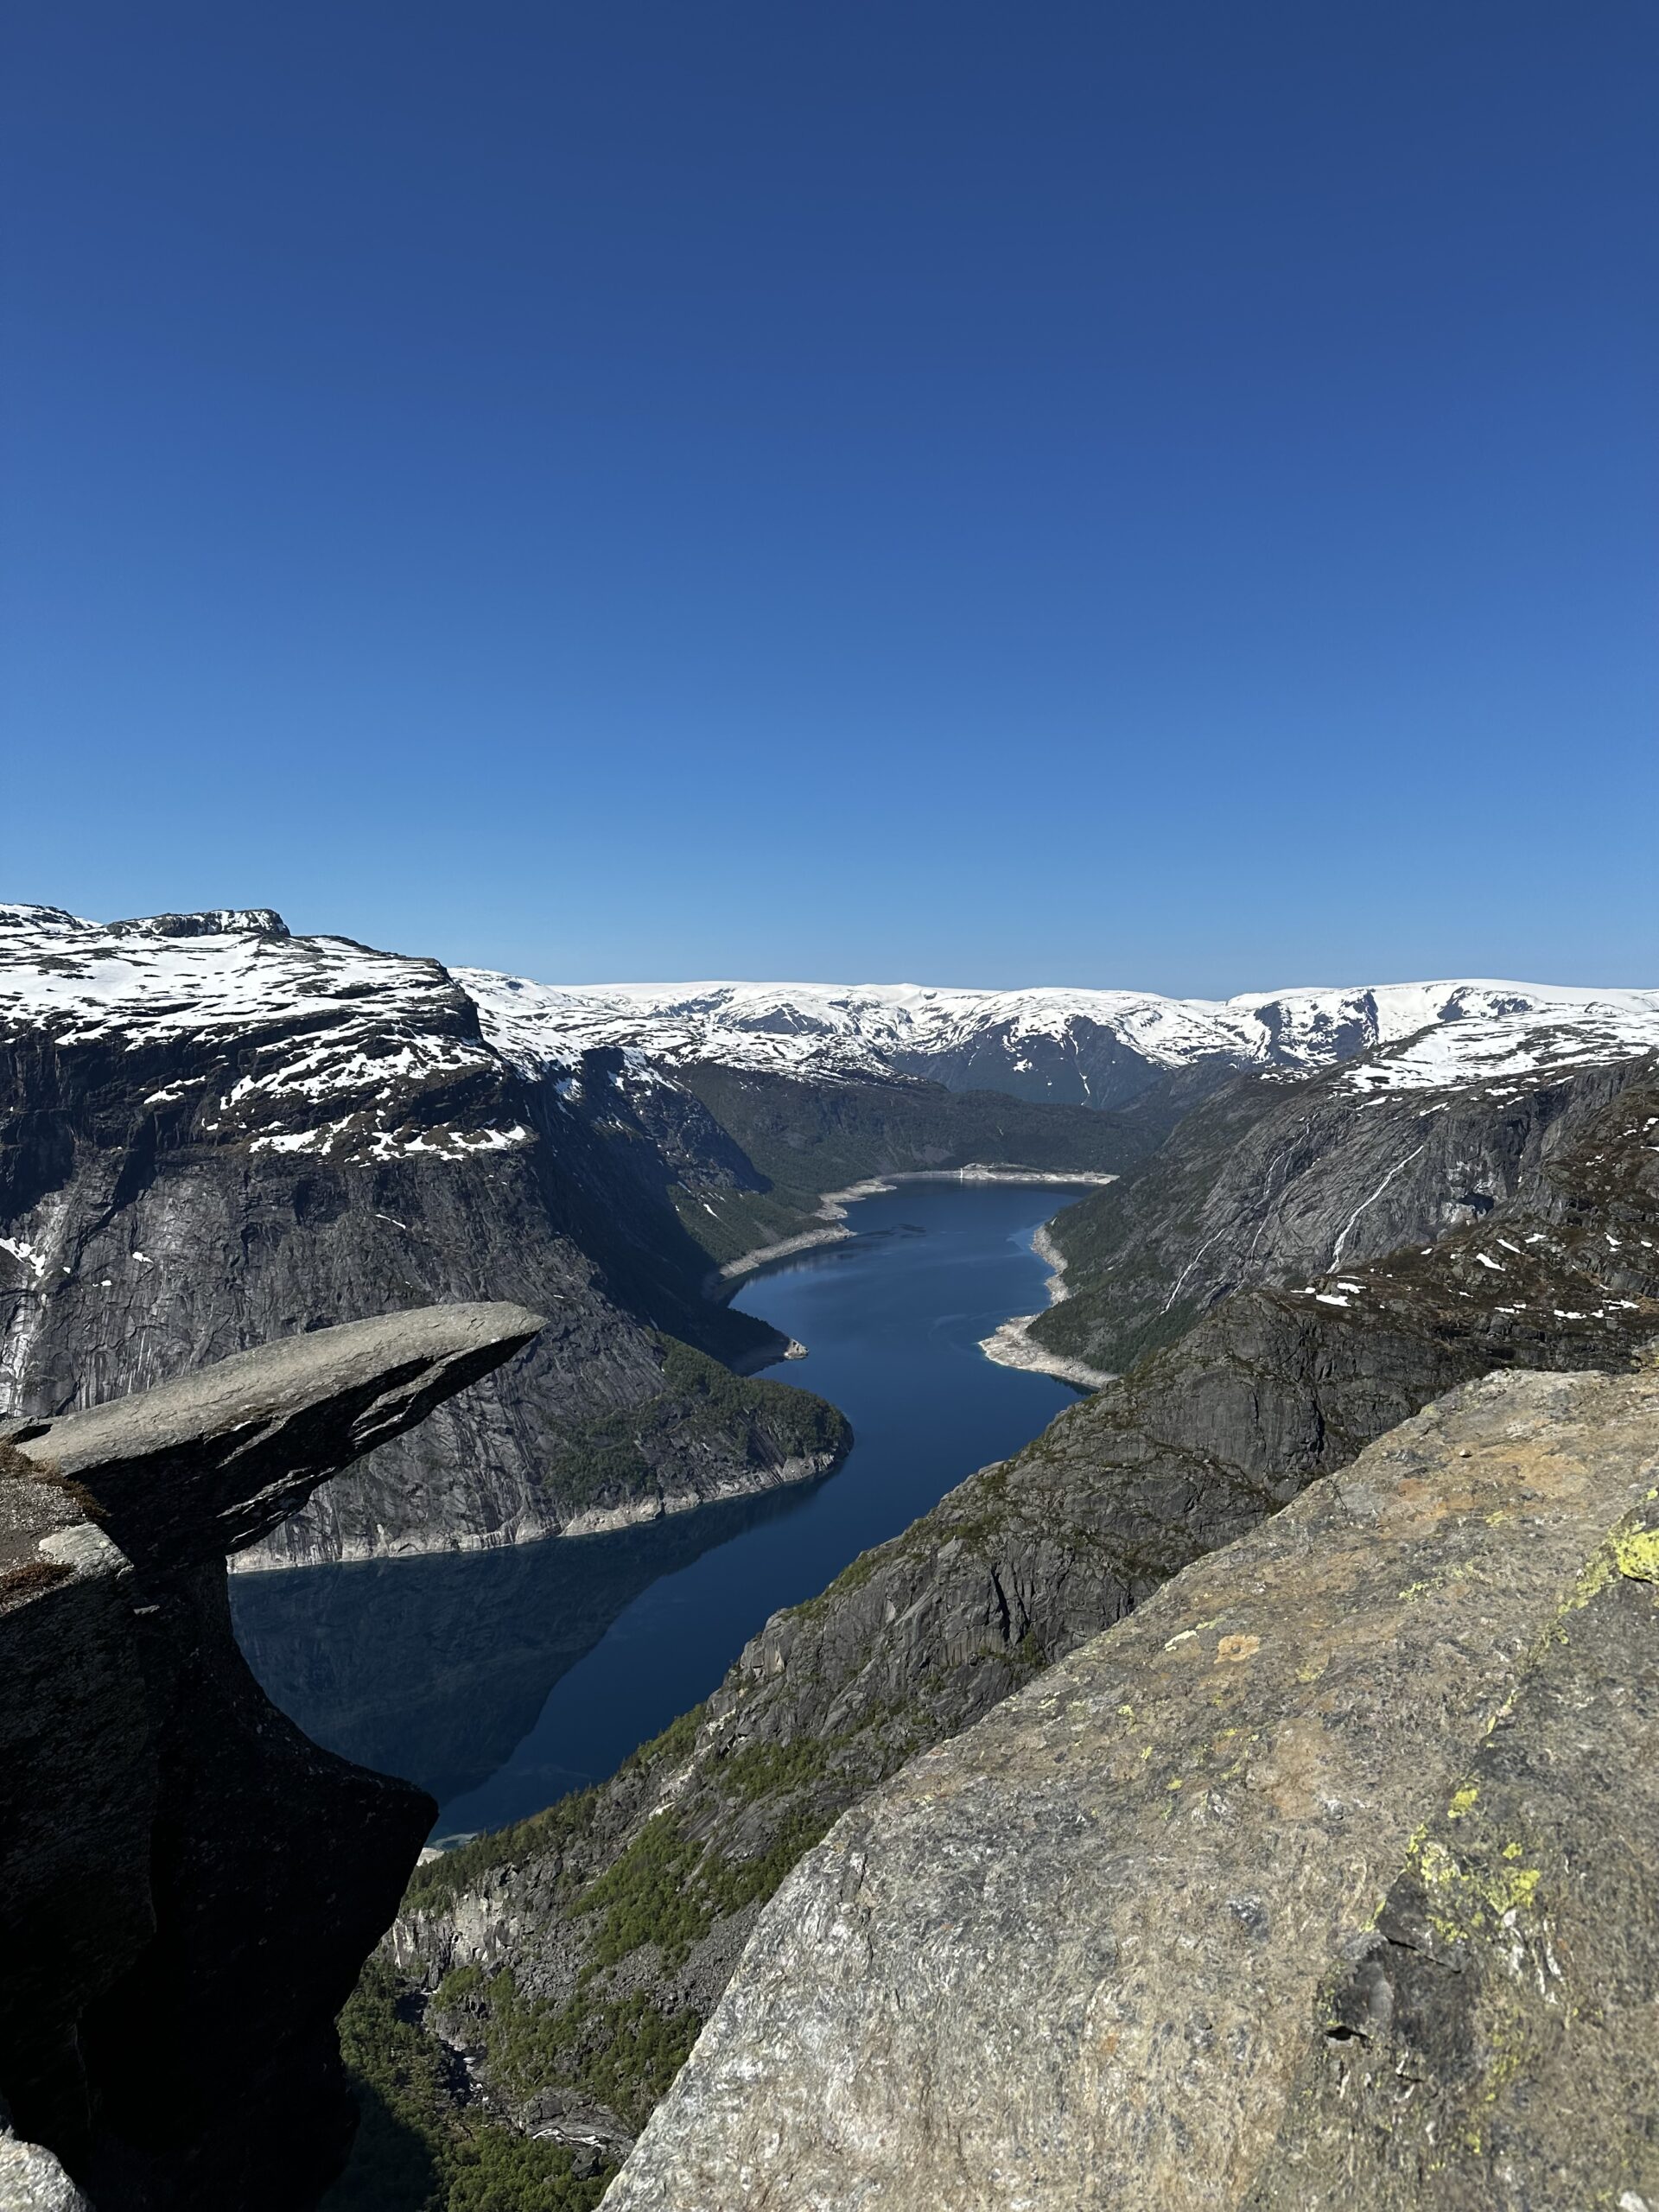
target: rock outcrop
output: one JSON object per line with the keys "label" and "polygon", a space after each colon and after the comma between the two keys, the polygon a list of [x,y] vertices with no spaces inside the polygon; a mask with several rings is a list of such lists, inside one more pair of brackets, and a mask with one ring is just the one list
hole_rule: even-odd
{"label": "rock outcrop", "polygon": [[[399,1964],[428,1993],[458,1968],[475,1980],[467,2000],[429,2015],[516,2110],[532,2085],[505,2062],[537,2005],[551,2019],[597,2018],[617,1995],[651,2004],[665,2036],[707,2017],[772,1886],[838,1816],[916,1754],[975,1722],[1041,1669],[1137,1607],[1179,1570],[1242,1535],[1434,1398],[1497,1369],[1628,1370],[1659,1332],[1659,1089],[1645,1060],[1568,1081],[1519,1198],[1498,1202],[1473,1225],[1326,1276],[1237,1290],[1106,1388],[1067,1410],[1018,1456],[974,1475],[900,1536],[856,1560],[819,1597],[775,1616],[751,1642],[706,1706],[550,1823],[530,1821],[422,1870],[394,1930]],[[593,1902],[625,1893],[631,1902],[626,1955],[611,1960],[624,1935]],[[656,2091],[643,2073],[621,2116],[637,2122]],[[551,2063],[581,2072],[581,2054],[569,2036]],[[512,2024],[496,1999],[512,1977]]]}
{"label": "rock outcrop", "polygon": [[541,1318],[513,1305],[462,1304],[308,1333],[118,1402],[55,1419],[0,1424],[0,1659],[8,1690],[0,1714],[0,2087],[14,2133],[0,2147],[4,2187],[47,2186],[51,2155],[104,2212],[291,2212],[313,2202],[342,2162],[355,2122],[340,2068],[333,2020],[391,1913],[436,1808],[420,1790],[323,1753],[273,1708],[253,1681],[231,1637],[224,1552],[257,1541],[315,1487],[531,1344]]}
{"label": "rock outcrop", "polygon": [[765,1911],[726,1997],[606,2201],[612,2212],[910,2212],[1134,2207],[1136,2212],[1626,2207],[1659,2198],[1659,1374],[1495,1377],[1465,1387],[1395,1430],[1254,1533],[1183,1572],[1132,1615],[873,1794],[803,1860]]}
{"label": "rock outcrop", "polygon": [[87,2200],[75,2187],[54,2154],[41,2146],[19,2139],[10,2126],[3,2105],[0,2103],[0,2205],[7,2212],[89,2212]]}

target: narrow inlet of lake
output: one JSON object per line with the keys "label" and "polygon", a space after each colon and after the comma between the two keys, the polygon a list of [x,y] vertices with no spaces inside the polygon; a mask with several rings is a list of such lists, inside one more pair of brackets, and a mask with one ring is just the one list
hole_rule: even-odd
{"label": "narrow inlet of lake", "polygon": [[1071,1194],[1040,1185],[918,1182],[849,1207],[850,1238],[777,1263],[747,1279],[735,1302],[808,1346],[810,1357],[768,1371],[826,1396],[849,1417],[856,1440],[841,1470],[818,1483],[708,1507],[629,1531],[505,1549],[232,1577],[232,1609],[240,1644],[269,1695],[318,1742],[361,1763],[417,1781],[441,1801],[436,1840],[506,1824],[611,1773],[634,1748],[708,1694],[772,1612],[817,1593],[859,1553],[896,1535],[976,1469],[1018,1450],[1076,1395],[1065,1384],[988,1361],[978,1346],[1005,1319],[1041,1308],[1046,1269],[1032,1250],[1033,1234]]}

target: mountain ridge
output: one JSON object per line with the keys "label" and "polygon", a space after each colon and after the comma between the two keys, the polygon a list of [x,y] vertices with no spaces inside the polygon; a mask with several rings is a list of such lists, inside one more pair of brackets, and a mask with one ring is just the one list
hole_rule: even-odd
{"label": "mountain ridge", "polygon": [[[1280,1067],[1304,1073],[1391,1046],[1390,1067],[1366,1079],[1370,1087],[1425,1087],[1659,1046],[1659,989],[1456,977],[1394,983],[1297,987],[1207,1000],[1118,988],[1042,986],[1018,988],[725,981],[682,983],[552,984],[425,957],[382,952],[337,934],[294,935],[274,909],[219,910],[99,925],[57,908],[0,904],[0,1020],[77,1040],[171,1033],[187,1020],[229,1028],[276,991],[278,1012],[301,1026],[354,998],[394,1002],[410,1026],[410,1059],[385,1073],[454,1072],[480,1053],[527,1076],[575,1070],[584,1051],[620,1051],[629,1080],[650,1082],[654,1070],[700,1064],[825,1079],[935,1075],[948,1089],[999,1088],[1103,1105],[1126,1102],[1163,1076],[1210,1065],[1220,1072]],[[317,1099],[365,1071],[324,1064],[277,1071],[270,1090]],[[378,1131],[381,1155],[400,1138]]]}
{"label": "mountain ridge", "polygon": [[1659,990],[1545,985],[1473,978],[1240,994],[1225,1001],[1174,998],[1129,990],[1040,988],[1011,991],[920,986],[725,982],[555,986],[462,966],[453,971],[478,1004],[486,1034],[518,1065],[544,1065],[577,1044],[635,1050],[671,1066],[699,1063],[823,1077],[929,1073],[952,1088],[1007,1088],[1014,1096],[1043,1094],[1104,1106],[1126,1103],[1164,1075],[1209,1064],[1226,1071],[1278,1065],[1304,1072],[1468,1023],[1496,1049],[1487,1057],[1472,1048],[1470,1032],[1401,1068],[1391,1081],[1422,1083],[1490,1056],[1498,1065],[1576,1058],[1587,1052],[1659,1045]]}
{"label": "mountain ridge", "polygon": [[508,1294],[551,1318],[525,1364],[325,1488],[241,1564],[245,1568],[508,1543],[646,1519],[824,1474],[847,1448],[847,1425],[819,1399],[747,1371],[785,1353],[785,1338],[709,1293],[728,1260],[801,1232],[826,1190],[884,1171],[990,1162],[1115,1171],[1122,1140],[1109,1116],[962,1093],[900,1074],[840,1085],[758,1077],[684,1083],[639,1052],[582,1045],[526,1071],[496,1049],[477,1003],[438,961],[379,951],[341,937],[295,935],[262,907],[97,924],[54,908],[0,907],[0,1410],[54,1414],[117,1395],[275,1338],[423,1303]]}

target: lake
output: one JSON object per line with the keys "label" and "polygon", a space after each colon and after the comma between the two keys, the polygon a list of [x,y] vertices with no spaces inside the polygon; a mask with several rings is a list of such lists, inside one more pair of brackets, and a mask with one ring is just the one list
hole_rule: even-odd
{"label": "lake", "polygon": [[849,1206],[850,1238],[773,1264],[747,1278],[734,1302],[808,1346],[810,1357],[768,1370],[832,1400],[851,1420],[855,1443],[839,1471],[811,1484],[698,1510],[628,1531],[504,1549],[231,1577],[233,1616],[243,1649],[270,1697],[317,1741],[353,1759],[418,1781],[440,1800],[436,1840],[515,1821],[613,1771],[631,1751],[709,1694],[767,1617],[822,1590],[858,1553],[897,1534],[976,1468],[1019,1449],[1076,1395],[1052,1378],[995,1365],[978,1345],[1005,1319],[1041,1307],[1046,1269],[1032,1250],[1032,1235],[1072,1193],[1052,1186],[919,1182]]}

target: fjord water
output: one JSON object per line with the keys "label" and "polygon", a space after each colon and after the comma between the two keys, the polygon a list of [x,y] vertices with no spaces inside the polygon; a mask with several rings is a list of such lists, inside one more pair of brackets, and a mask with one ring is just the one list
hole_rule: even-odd
{"label": "fjord water", "polygon": [[849,1415],[856,1440],[841,1470],[816,1484],[703,1509],[633,1530],[504,1550],[232,1577],[235,1625],[250,1663],[272,1698],[317,1741],[362,1763],[416,1779],[441,1800],[437,1838],[505,1824],[609,1774],[630,1751],[708,1694],[771,1612],[817,1593],[860,1552],[895,1535],[974,1470],[1021,1446],[1074,1396],[1065,1384],[988,1362],[978,1344],[1003,1319],[1041,1306],[1045,1271],[1031,1237],[1068,1195],[1050,1186],[918,1183],[860,1202],[849,1210],[850,1239],[783,1261],[748,1279],[735,1302],[809,1346],[810,1357],[770,1371],[826,1395]]}

